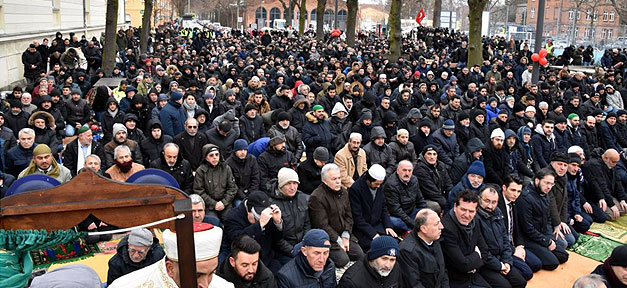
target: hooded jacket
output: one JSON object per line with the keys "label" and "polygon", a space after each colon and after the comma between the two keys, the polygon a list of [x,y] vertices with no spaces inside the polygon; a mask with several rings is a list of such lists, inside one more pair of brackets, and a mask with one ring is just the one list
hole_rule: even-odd
{"label": "hooded jacket", "polygon": [[[106,143],[112,139],[113,137],[112,133],[113,129],[113,125],[116,123],[123,123],[124,117],[125,117],[124,113],[120,110],[116,100],[112,97],[109,97],[106,103],[106,107],[107,107],[105,111],[102,115],[102,121],[101,125],[103,134],[102,143]],[[114,116],[112,116],[108,109],[110,103],[116,103],[117,108],[116,112]]]}
{"label": "hooded jacket", "polygon": [[194,180],[193,190],[195,194],[199,194],[203,199],[205,201],[206,209],[213,211],[217,202],[221,201],[226,208],[230,206],[237,192],[237,186],[231,169],[224,161],[221,154],[219,162],[216,166],[211,165],[206,159],[206,156],[212,148],[220,148],[213,144],[207,144],[202,149],[202,162],[196,170],[196,174]]}
{"label": "hooded jacket", "polygon": [[304,143],[306,148],[306,152],[308,156],[313,154],[314,150],[318,147],[324,147],[329,148],[330,145],[333,139],[337,137],[337,136],[331,133],[331,128],[330,123],[326,120],[328,117],[325,112],[324,120],[320,120],[315,117],[312,110],[306,114],[308,122],[304,125],[302,133]]}
{"label": "hooded jacket", "polygon": [[162,133],[169,136],[174,137],[183,131],[185,131],[183,127],[186,119],[185,111],[181,104],[173,100],[169,100],[167,104],[161,109],[159,116],[159,120],[161,121],[163,129],[162,128]]}
{"label": "hooded jacket", "polygon": [[154,161],[160,158],[165,144],[173,142],[173,138],[168,135],[162,133],[160,139],[155,139],[152,135],[152,130],[156,128],[162,129],[160,121],[155,119],[150,119],[148,127],[148,135],[140,144],[140,149],[142,154],[143,162],[144,166],[148,167],[152,161]]}
{"label": "hooded jacket", "polygon": [[382,166],[386,169],[386,177],[390,176],[396,169],[395,155],[389,145],[385,143],[381,146],[379,146],[374,143],[374,139],[383,137],[384,138],[386,137],[385,132],[382,127],[378,126],[372,128],[371,138],[369,143],[363,147],[367,157],[367,166],[370,167],[375,164],[378,164]]}

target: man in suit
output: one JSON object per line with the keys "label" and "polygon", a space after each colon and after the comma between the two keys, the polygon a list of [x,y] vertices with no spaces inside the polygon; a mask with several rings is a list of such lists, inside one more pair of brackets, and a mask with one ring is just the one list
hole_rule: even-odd
{"label": "man in suit", "polygon": [[509,235],[510,243],[512,245],[513,259],[513,266],[519,270],[524,278],[528,281],[533,277],[533,273],[541,269],[542,264],[539,258],[529,250],[524,248],[523,241],[518,222],[518,214],[515,208],[516,202],[522,191],[523,181],[518,175],[510,174],[504,178],[501,192],[499,193],[498,206],[503,215],[506,228]]}
{"label": "man in suit", "polygon": [[102,159],[104,158],[102,145],[98,142],[93,140],[92,133],[88,126],[84,125],[77,132],[78,137],[68,144],[62,155],[63,165],[69,169],[73,178],[83,168],[87,156],[94,154]]}

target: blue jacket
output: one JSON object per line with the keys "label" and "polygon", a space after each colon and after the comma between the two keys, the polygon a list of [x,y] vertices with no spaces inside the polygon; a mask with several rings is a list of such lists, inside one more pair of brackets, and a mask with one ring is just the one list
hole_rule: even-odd
{"label": "blue jacket", "polygon": [[374,199],[373,198],[366,180],[366,173],[358,178],[348,190],[352,213],[354,221],[353,226],[353,233],[358,239],[359,244],[365,249],[369,247],[372,240],[376,234],[385,235],[385,228],[391,228],[393,227],[388,214],[383,189],[383,185],[377,189]]}
{"label": "blue jacket", "polygon": [[443,128],[439,128],[441,129],[436,130],[432,135],[433,144],[438,148],[438,159],[444,163],[449,170],[452,165],[454,160],[459,154],[459,145],[455,134],[453,134],[449,137],[446,137],[442,131]]}
{"label": "blue jacket", "polygon": [[555,140],[552,138],[550,142],[542,131],[541,133],[537,133],[532,136],[530,143],[534,149],[532,150],[535,154],[535,158],[540,166],[541,169],[547,167],[550,162],[550,158],[552,153],[556,151],[556,147]]}
{"label": "blue jacket", "polygon": [[581,207],[583,195],[583,188],[580,176],[581,176],[579,171],[576,175],[572,175],[569,173],[567,173],[567,192],[569,205],[568,206],[569,218],[574,220],[574,215],[582,215]]}
{"label": "blue jacket", "polygon": [[618,142],[617,134],[616,125],[612,126],[609,125],[606,120],[600,123],[601,129],[601,147],[604,149],[609,149],[611,148],[621,152],[622,148]]}
{"label": "blue jacket", "polygon": [[562,131],[556,128],[554,131],[556,147],[556,152],[559,152],[567,154],[567,153],[568,148],[573,144],[570,142],[570,133],[567,128],[566,130]]}
{"label": "blue jacket", "polygon": [[181,104],[171,100],[169,100],[167,104],[162,108],[160,112],[159,119],[162,123],[163,133],[172,137],[174,137],[184,130],[184,125],[186,118],[185,112]]}
{"label": "blue jacket", "polygon": [[324,147],[329,148],[330,144],[335,136],[331,133],[331,129],[330,125],[328,121],[320,121],[314,116],[312,111],[306,113],[306,117],[308,121],[304,125],[302,133],[303,135],[302,139],[306,147],[306,151],[307,155],[311,155],[317,147]]}
{"label": "blue jacket", "polygon": [[297,256],[284,265],[278,272],[277,279],[278,277],[278,288],[285,288],[299,287],[304,288],[333,288],[337,286],[335,270],[335,265],[329,257],[319,277],[315,277],[315,272],[308,263],[306,258],[300,251]]}
{"label": "blue jacket", "polygon": [[486,267],[499,272],[501,267],[500,262],[507,263],[511,265],[513,264],[512,247],[506,224],[505,223],[505,219],[501,211],[498,207],[495,207],[495,211],[491,213],[481,208],[478,209],[477,213],[478,223],[481,227],[482,235],[487,245],[490,252],[498,261],[491,261],[486,263]]}

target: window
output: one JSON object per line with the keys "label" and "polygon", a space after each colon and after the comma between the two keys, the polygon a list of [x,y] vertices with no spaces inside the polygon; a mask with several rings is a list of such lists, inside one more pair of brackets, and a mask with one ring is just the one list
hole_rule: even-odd
{"label": "window", "polygon": [[607,39],[611,39],[612,37],[612,31],[613,31],[612,29],[608,29],[607,35]]}
{"label": "window", "polygon": [[590,33],[590,28],[585,28],[585,30],[584,37],[587,38],[589,37]]}
{"label": "window", "polygon": [[577,20],[581,20],[581,11],[577,11]]}
{"label": "window", "polygon": [[608,11],[604,11],[603,14],[603,21],[606,22],[608,21],[609,17],[609,15]]}
{"label": "window", "polygon": [[610,22],[614,22],[614,20],[615,12],[613,11],[609,13],[609,20]]}
{"label": "window", "polygon": [[592,14],[590,9],[587,9],[586,12],[586,20],[590,21],[592,18]]}
{"label": "window", "polygon": [[569,20],[573,20],[574,18],[574,11],[569,11],[569,18],[568,16]]}
{"label": "window", "polygon": [[530,14],[529,14],[531,19],[533,19],[535,16],[535,8],[532,7],[530,10]]}
{"label": "window", "polygon": [[[272,7],[270,11],[270,27],[274,27],[274,20],[277,19],[281,19],[281,13],[279,8],[275,7]],[[288,25],[287,23],[286,25]]]}
{"label": "window", "polygon": [[594,21],[597,21],[598,19],[598,10],[595,9],[594,14]]}
{"label": "window", "polygon": [[607,35],[606,37],[607,33],[607,29],[602,29],[602,34],[601,38],[604,39],[606,39]]}

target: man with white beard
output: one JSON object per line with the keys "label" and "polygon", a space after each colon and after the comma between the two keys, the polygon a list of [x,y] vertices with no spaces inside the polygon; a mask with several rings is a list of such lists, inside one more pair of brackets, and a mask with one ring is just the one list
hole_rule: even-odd
{"label": "man with white beard", "polygon": [[376,237],[371,243],[371,247],[366,256],[359,261],[355,262],[343,275],[339,283],[339,287],[353,287],[357,288],[378,287],[395,287],[401,283],[401,270],[396,260],[399,250],[399,246],[397,242],[393,237],[384,235]]}

